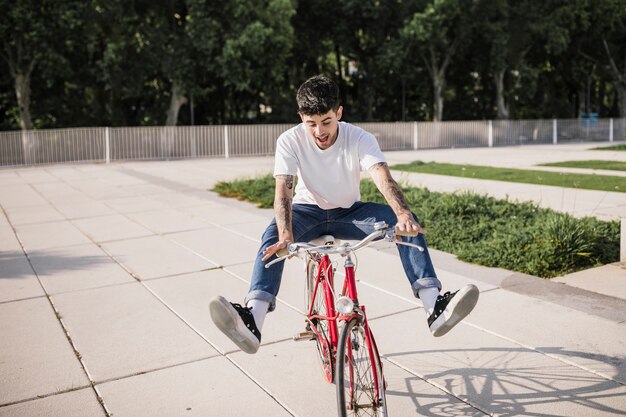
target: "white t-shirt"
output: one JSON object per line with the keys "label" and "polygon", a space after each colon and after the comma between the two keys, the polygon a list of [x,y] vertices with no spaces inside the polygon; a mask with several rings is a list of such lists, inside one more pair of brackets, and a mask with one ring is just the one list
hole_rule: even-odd
{"label": "white t-shirt", "polygon": [[277,141],[274,176],[283,175],[299,176],[293,203],[306,204],[315,204],[323,209],[348,208],[360,199],[360,172],[368,169],[377,163],[386,162],[374,136],[360,128],[345,122],[339,122],[338,138],[332,146],[325,150],[320,149],[313,140],[307,137],[304,124],[300,124],[283,133]]}

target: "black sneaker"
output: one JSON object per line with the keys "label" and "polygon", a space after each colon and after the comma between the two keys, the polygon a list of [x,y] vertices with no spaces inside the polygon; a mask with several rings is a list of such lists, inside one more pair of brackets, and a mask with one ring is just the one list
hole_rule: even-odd
{"label": "black sneaker", "polygon": [[218,296],[210,301],[210,312],[212,319],[218,328],[246,353],[252,354],[256,353],[259,347],[261,339],[261,334],[257,327],[253,316],[249,307],[243,307],[239,304],[230,303],[223,296]]}
{"label": "black sneaker", "polygon": [[428,324],[431,331],[436,338],[444,335],[469,314],[475,306],[478,300],[479,292],[476,286],[470,284],[453,293],[447,292],[443,295],[438,296],[433,312],[428,319]]}

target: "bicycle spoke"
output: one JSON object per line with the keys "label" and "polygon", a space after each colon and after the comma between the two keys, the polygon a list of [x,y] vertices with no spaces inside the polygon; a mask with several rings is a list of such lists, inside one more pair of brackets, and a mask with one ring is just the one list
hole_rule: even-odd
{"label": "bicycle spoke", "polygon": [[[339,412],[342,417],[349,416],[386,416],[386,407],[382,380],[382,371],[376,358],[371,358],[365,335],[366,330],[358,320],[354,319],[348,323],[344,329],[338,353],[338,359],[337,368]],[[375,382],[376,376],[378,379],[379,391]],[[373,367],[376,367],[376,375],[374,371]]]}

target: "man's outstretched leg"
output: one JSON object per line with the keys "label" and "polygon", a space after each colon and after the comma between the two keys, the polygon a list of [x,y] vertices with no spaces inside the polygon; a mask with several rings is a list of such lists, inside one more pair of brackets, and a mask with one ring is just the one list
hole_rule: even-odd
{"label": "man's outstretched leg", "polygon": [[[267,228],[262,237],[262,243],[257,255],[253,269],[250,288],[245,300],[245,306],[230,302],[220,295],[212,299],[209,306],[212,319],[218,328],[246,353],[252,354],[257,352],[261,341],[261,333],[266,314],[274,310],[276,305],[276,297],[279,290],[284,266],[284,262],[279,262],[265,269],[265,265],[274,259],[263,260],[264,250],[278,241],[278,233],[275,220],[273,220]],[[293,228],[295,239],[309,240],[324,234],[324,230],[319,228],[324,224],[325,211],[315,206],[295,204],[292,208],[293,212]]]}
{"label": "man's outstretched leg", "polygon": [[[424,250],[420,251],[412,247],[398,245],[398,249],[404,270],[413,290],[414,295],[422,301],[427,315],[427,323],[432,334],[436,337],[445,335],[471,312],[477,303],[479,292],[476,286],[469,284],[458,290],[451,293],[440,294],[442,286],[438,279],[423,234],[412,237],[401,238],[406,242],[421,246]],[[335,226],[339,231],[340,237],[351,239],[361,239],[374,230],[374,222],[383,221],[393,227],[396,223],[397,218],[390,206],[383,204],[359,202],[349,209],[335,210],[331,219],[336,222]],[[418,218],[413,214],[415,221],[419,222]]]}

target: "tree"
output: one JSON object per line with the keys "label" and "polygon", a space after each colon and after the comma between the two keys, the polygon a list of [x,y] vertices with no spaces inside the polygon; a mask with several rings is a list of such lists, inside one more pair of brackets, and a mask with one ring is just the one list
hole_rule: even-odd
{"label": "tree", "polygon": [[28,130],[33,128],[33,120],[31,104],[31,83],[33,78],[37,74],[36,70],[49,72],[62,71],[69,66],[65,58],[68,49],[72,47],[72,30],[81,23],[80,17],[83,6],[82,2],[67,0],[60,2],[48,0],[22,0],[18,2],[13,1],[1,0],[0,6],[4,12],[0,22],[0,33],[2,33],[2,47],[0,55],[7,64],[13,81],[16,100],[18,105],[19,122],[21,129]]}
{"label": "tree", "polygon": [[431,78],[433,94],[434,121],[442,121],[446,84],[446,72],[453,58],[465,41],[472,28],[474,3],[469,4],[460,0],[434,0],[426,5],[423,11],[415,13],[405,24],[402,30],[402,36],[407,44],[412,48],[421,59]]}

